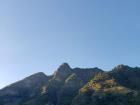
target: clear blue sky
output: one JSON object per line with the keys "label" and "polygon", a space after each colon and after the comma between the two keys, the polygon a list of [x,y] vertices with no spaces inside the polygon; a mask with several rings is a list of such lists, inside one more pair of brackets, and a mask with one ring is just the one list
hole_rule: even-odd
{"label": "clear blue sky", "polygon": [[64,62],[68,62],[71,67],[98,67],[105,70],[110,70],[115,66],[119,64],[125,64],[131,66],[140,66],[140,0],[0,0],[0,88],[8,84],[16,81],[36,72],[42,71],[48,74],[52,74],[59,65]]}

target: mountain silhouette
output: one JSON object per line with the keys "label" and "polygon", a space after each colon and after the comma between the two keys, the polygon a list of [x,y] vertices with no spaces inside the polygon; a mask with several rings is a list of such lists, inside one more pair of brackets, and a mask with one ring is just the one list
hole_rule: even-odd
{"label": "mountain silhouette", "polygon": [[140,68],[138,67],[130,67],[126,65],[119,65],[115,67],[110,71],[104,71],[98,68],[71,68],[68,63],[62,63],[56,70],[53,74],[48,76],[42,72],[36,73],[19,81],[9,85],[0,90],[0,105],[139,105],[140,103]]}

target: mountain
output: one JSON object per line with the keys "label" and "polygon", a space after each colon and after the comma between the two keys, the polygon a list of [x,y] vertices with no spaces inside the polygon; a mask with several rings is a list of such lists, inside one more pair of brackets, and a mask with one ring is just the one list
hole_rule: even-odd
{"label": "mountain", "polygon": [[24,79],[14,83],[0,90],[0,105],[139,105],[140,103],[140,68],[136,67],[134,68],[124,65],[119,65],[114,68],[110,71],[104,71],[98,68],[72,68],[66,63],[62,63],[58,68],[52,75],[48,76],[45,74],[41,72],[32,75]]}

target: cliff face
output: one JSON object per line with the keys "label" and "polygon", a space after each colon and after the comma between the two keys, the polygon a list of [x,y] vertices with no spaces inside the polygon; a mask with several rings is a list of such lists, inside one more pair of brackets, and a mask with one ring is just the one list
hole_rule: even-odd
{"label": "cliff face", "polygon": [[116,67],[111,71],[105,72],[103,70],[96,68],[86,69],[76,68],[72,69],[67,63],[62,63],[52,76],[48,76],[41,72],[32,75],[22,80],[8,86],[0,90],[0,105],[139,105],[140,95],[139,96],[140,86],[140,68],[132,68],[128,66],[122,65],[120,65]]}

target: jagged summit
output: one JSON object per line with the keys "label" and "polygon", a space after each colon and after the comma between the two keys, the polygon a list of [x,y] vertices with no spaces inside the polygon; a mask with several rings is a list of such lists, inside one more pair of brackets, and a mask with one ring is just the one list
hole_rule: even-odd
{"label": "jagged summit", "polygon": [[59,66],[58,70],[61,70],[59,69],[63,70],[67,70],[71,69],[71,68],[68,63],[63,63]]}
{"label": "jagged summit", "polygon": [[72,69],[71,68],[68,63],[65,63],[61,64],[58,68],[55,73],[60,73],[61,74],[62,73],[66,73],[71,72]]}
{"label": "jagged summit", "polygon": [[56,70],[54,74],[54,78],[57,80],[62,80],[66,78],[67,76],[71,74],[72,70],[68,63],[64,63],[62,64],[61,64],[57,70]]}
{"label": "jagged summit", "polygon": [[121,65],[117,65],[113,70],[114,71],[124,71],[132,69],[133,68],[126,65],[120,64]]}
{"label": "jagged summit", "polygon": [[[135,102],[140,100],[139,98],[140,94],[140,68],[135,68],[124,65],[119,65],[115,67],[112,71],[104,71],[100,69],[96,68],[71,68],[68,63],[65,63],[61,64],[53,75],[49,76],[42,72],[39,72],[27,77],[22,80],[12,84],[0,90],[0,105],[104,105],[133,105],[139,105],[139,101],[138,104],[135,104]],[[131,100],[133,104],[128,104]]]}

